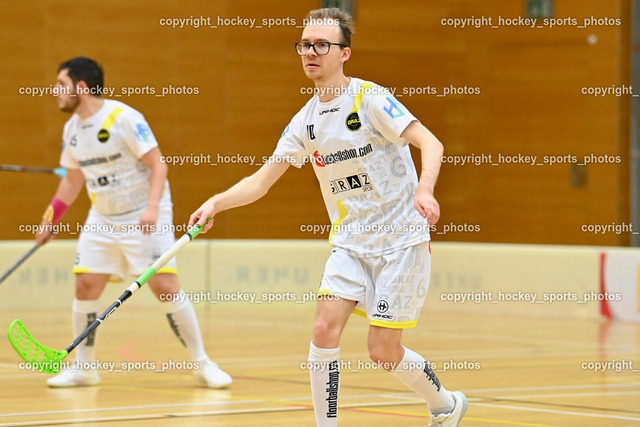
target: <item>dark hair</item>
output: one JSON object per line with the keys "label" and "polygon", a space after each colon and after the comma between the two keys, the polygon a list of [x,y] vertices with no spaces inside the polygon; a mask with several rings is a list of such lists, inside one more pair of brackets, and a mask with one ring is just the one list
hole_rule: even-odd
{"label": "dark hair", "polygon": [[92,89],[91,93],[98,94],[102,93],[104,85],[104,77],[102,68],[95,60],[85,57],[76,57],[60,64],[58,68],[58,73],[63,70],[67,70],[69,76],[74,84],[76,84],[80,81],[84,81],[89,89]]}
{"label": "dark hair", "polygon": [[328,25],[335,24],[339,25],[343,38],[342,43],[349,47],[351,46],[351,36],[355,31],[353,18],[349,13],[339,8],[323,8],[309,11],[305,18],[305,26],[314,22],[319,22],[323,25]]}

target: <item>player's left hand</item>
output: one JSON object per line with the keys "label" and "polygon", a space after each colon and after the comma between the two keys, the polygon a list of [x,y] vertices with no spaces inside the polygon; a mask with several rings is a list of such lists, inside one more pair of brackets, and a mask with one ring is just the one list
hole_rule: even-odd
{"label": "player's left hand", "polygon": [[438,222],[440,215],[440,210],[439,205],[432,192],[427,188],[421,185],[418,185],[414,201],[414,207],[423,218],[427,218],[429,225],[434,225]]}
{"label": "player's left hand", "polygon": [[141,214],[138,224],[142,230],[143,234],[149,234],[154,233],[156,228],[156,224],[158,220],[158,210],[150,207],[146,207],[148,208]]}

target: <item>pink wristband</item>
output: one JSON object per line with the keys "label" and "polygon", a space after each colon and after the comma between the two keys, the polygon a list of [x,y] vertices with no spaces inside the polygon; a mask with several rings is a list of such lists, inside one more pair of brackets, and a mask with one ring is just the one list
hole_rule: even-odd
{"label": "pink wristband", "polygon": [[64,214],[68,207],[65,203],[55,197],[54,197],[47,208],[43,216],[43,221],[49,222],[53,224],[57,223],[62,216]]}

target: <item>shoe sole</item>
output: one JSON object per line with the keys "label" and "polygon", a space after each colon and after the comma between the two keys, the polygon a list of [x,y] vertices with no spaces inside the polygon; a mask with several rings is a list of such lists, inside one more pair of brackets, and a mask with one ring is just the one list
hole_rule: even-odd
{"label": "shoe sole", "polygon": [[51,388],[65,388],[84,387],[88,387],[98,385],[100,384],[100,381],[94,383],[70,384],[53,384],[47,383],[47,386]]}
{"label": "shoe sole", "polygon": [[458,422],[456,425],[460,422],[466,413],[468,406],[468,400],[464,394],[461,392],[457,391],[453,393],[456,394],[462,401],[462,408]]}
{"label": "shoe sole", "polygon": [[212,385],[206,384],[207,388],[216,389],[224,389],[229,387],[232,383],[225,383],[227,384],[217,385]]}

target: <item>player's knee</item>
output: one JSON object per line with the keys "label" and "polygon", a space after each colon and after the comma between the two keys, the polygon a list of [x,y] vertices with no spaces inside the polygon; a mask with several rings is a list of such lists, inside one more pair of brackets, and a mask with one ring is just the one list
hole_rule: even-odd
{"label": "player's knee", "polygon": [[162,274],[158,275],[149,281],[149,285],[156,297],[160,298],[160,295],[166,296],[167,295],[174,295],[180,292],[181,289],[176,276],[172,274]]}
{"label": "player's knee", "polygon": [[314,324],[313,329],[314,343],[319,346],[328,348],[335,347],[338,345],[341,333],[341,328],[331,322],[326,321],[322,319],[317,319]]}
{"label": "player's knee", "polygon": [[161,299],[168,300],[174,300],[174,298],[170,298],[166,296],[172,295],[170,296],[175,295],[179,293],[179,289],[177,290],[173,289],[171,286],[161,285],[157,285],[153,286],[150,286],[154,294],[158,299],[161,296],[165,297]]}
{"label": "player's knee", "polygon": [[387,357],[387,356],[384,350],[377,347],[373,348],[369,348],[369,356],[372,361],[376,363],[382,363],[386,361]]}
{"label": "player's knee", "polygon": [[75,295],[77,299],[84,300],[93,300],[99,298],[101,294],[102,290],[104,286],[101,282],[94,277],[87,275],[78,275],[76,278],[76,284]]}
{"label": "player's knee", "polygon": [[372,361],[387,370],[391,370],[393,366],[397,365],[402,359],[402,352],[401,347],[396,349],[396,346],[387,346],[382,343],[369,343],[369,355]]}
{"label": "player's knee", "polygon": [[89,300],[96,299],[95,293],[92,288],[86,285],[76,286],[76,298],[80,300]]}
{"label": "player's knee", "polygon": [[320,319],[317,319],[314,324],[313,328],[313,332],[314,338],[326,338],[333,335],[333,329],[330,324],[330,323]]}

